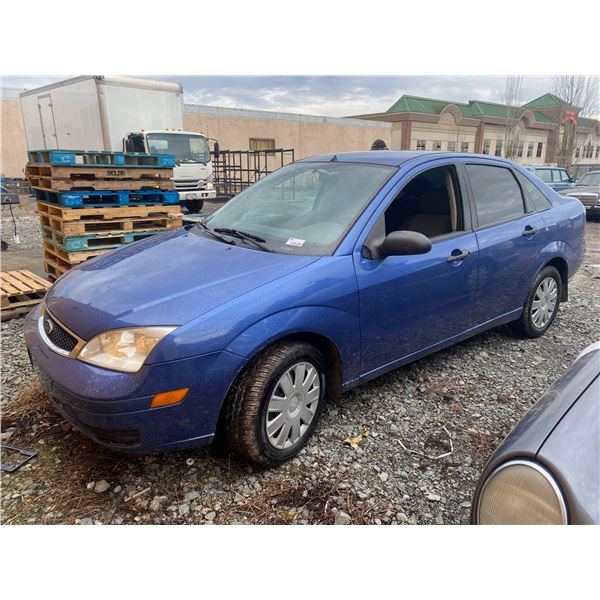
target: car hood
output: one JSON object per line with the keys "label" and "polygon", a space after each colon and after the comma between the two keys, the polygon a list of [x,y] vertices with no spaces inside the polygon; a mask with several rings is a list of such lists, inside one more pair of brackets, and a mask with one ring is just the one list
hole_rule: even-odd
{"label": "car hood", "polygon": [[79,265],[66,273],[52,286],[45,298],[46,306],[53,315],[76,334],[87,340],[102,331],[126,326],[181,325],[249,291],[302,268],[315,261],[318,257],[279,254],[230,245],[204,237],[193,231],[180,229],[174,232],[156,235]]}
{"label": "car hood", "polygon": [[592,185],[576,185],[561,192],[563,196],[564,195],[575,195],[580,193],[584,193],[597,194],[600,192],[600,186]]}

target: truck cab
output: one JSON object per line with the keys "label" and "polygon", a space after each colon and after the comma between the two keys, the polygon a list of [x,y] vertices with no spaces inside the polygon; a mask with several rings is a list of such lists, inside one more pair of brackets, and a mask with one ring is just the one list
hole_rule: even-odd
{"label": "truck cab", "polygon": [[[174,188],[179,194],[180,203],[190,212],[194,213],[200,211],[205,200],[215,199],[216,193],[213,183],[213,171],[208,140],[204,135],[197,133],[171,129],[164,130],[144,130],[128,133],[123,140],[123,150],[127,152],[144,152],[156,154],[171,154],[176,156],[176,165],[173,178]],[[215,155],[218,156],[219,148],[215,139],[214,149]]]}

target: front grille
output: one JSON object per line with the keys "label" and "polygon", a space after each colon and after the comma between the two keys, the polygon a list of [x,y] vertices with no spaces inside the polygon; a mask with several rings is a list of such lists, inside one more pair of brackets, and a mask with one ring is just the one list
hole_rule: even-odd
{"label": "front grille", "polygon": [[78,342],[78,340],[67,331],[54,319],[46,312],[43,317],[43,329],[50,342],[60,349],[70,353],[74,350]]}
{"label": "front grille", "polygon": [[206,182],[202,180],[181,180],[173,179],[175,190],[180,191],[195,191],[204,190],[206,187]]}
{"label": "front grille", "polygon": [[598,200],[598,196],[590,194],[572,194],[571,196],[576,198],[586,207],[593,207],[597,204]]}

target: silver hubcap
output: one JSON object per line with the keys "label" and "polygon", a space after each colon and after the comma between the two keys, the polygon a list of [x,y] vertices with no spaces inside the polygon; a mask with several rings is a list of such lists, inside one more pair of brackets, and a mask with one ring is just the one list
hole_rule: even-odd
{"label": "silver hubcap", "polygon": [[300,362],[290,367],[279,380],[268,403],[266,418],[266,431],[269,444],[278,449],[285,449],[293,447],[302,439],[315,415],[320,396],[320,378],[316,367],[307,362]]}
{"label": "silver hubcap", "polygon": [[547,277],[539,284],[534,297],[531,310],[531,315],[533,323],[537,328],[541,329],[545,327],[552,317],[557,303],[558,288],[555,280],[551,277]]}

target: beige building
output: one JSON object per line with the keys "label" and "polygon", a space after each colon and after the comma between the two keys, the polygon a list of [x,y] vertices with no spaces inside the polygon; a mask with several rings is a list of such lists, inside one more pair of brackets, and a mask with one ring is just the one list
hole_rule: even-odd
{"label": "beige building", "polygon": [[[184,128],[218,139],[222,149],[243,150],[293,149],[295,159],[326,153],[369,149],[374,139],[383,139],[390,149],[473,152],[506,157],[509,142],[514,146],[509,155],[519,162],[527,164],[551,163],[557,161],[557,148],[561,142],[560,116],[565,110],[564,102],[550,94],[546,94],[516,109],[513,135],[507,137],[508,108],[504,105],[478,101],[463,103],[408,96],[403,96],[385,112],[346,118],[338,118],[185,104]],[[3,88],[0,92],[0,174],[6,177],[23,178],[27,151],[19,101],[19,89]],[[573,136],[572,160],[575,166],[600,167],[600,121],[577,117]],[[579,109],[571,108],[577,114]]]}
{"label": "beige building", "polygon": [[24,178],[24,168],[27,157],[27,147],[19,100],[19,93],[25,90],[14,88],[0,88],[0,175],[4,177],[19,178]]}
{"label": "beige building", "polygon": [[511,107],[501,104],[478,101],[463,103],[404,95],[385,112],[358,116],[354,118],[392,123],[391,149],[473,152],[510,158],[524,164],[540,164],[556,162],[566,129],[563,121],[566,113],[573,112],[576,118],[573,124],[575,136],[570,150],[573,166],[600,167],[600,121],[579,117],[579,108],[570,106],[552,94],[546,94],[519,107]]}

